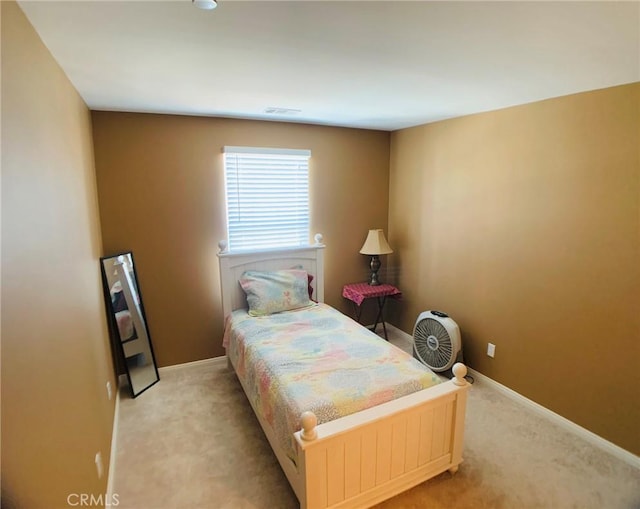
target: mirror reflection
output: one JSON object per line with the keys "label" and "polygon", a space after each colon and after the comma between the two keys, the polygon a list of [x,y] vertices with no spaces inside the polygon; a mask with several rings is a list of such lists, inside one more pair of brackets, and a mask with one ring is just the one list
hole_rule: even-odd
{"label": "mirror reflection", "polygon": [[103,282],[112,336],[117,350],[124,361],[124,365],[133,398],[160,380],[155,361],[153,350],[140,293],[132,252],[127,252],[107,257],[101,258],[101,263]]}

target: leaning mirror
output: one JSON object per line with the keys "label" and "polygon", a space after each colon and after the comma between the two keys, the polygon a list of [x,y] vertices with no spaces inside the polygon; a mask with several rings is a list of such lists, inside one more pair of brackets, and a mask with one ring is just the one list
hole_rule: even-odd
{"label": "leaning mirror", "polygon": [[115,354],[124,366],[128,379],[131,393],[134,398],[160,380],[156,364],[134,264],[133,252],[126,252],[119,254],[101,258],[102,277],[110,331],[115,348]]}

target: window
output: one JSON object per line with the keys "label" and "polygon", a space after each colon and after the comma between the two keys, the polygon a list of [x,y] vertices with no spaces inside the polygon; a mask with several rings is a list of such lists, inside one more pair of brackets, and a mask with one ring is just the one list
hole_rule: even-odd
{"label": "window", "polygon": [[251,249],[300,246],[309,244],[309,159],[311,154],[309,150],[280,149],[224,146],[224,155],[227,219],[228,248],[232,251]]}

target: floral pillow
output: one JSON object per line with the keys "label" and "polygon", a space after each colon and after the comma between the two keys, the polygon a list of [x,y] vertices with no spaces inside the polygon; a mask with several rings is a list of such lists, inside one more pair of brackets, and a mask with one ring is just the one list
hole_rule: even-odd
{"label": "floral pillow", "polygon": [[[313,289],[312,283],[315,277],[311,274],[307,274],[308,281],[308,285],[309,299],[317,303],[317,302],[313,297],[314,287]],[[304,270],[302,266],[303,265],[297,265],[293,267],[291,269]]]}
{"label": "floral pillow", "polygon": [[309,286],[308,275],[306,271],[297,269],[290,269],[265,272],[259,271],[245,271],[239,280],[240,284],[246,295],[249,308],[249,316],[264,316],[276,313],[310,306],[314,303],[309,299]]}

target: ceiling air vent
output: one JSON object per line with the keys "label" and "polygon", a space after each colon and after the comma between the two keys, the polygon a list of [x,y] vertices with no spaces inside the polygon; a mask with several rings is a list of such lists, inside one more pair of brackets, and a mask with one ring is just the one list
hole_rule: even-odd
{"label": "ceiling air vent", "polygon": [[296,114],[301,112],[301,110],[297,109],[286,108],[278,107],[268,107],[263,111],[268,114],[281,115],[291,115]]}

